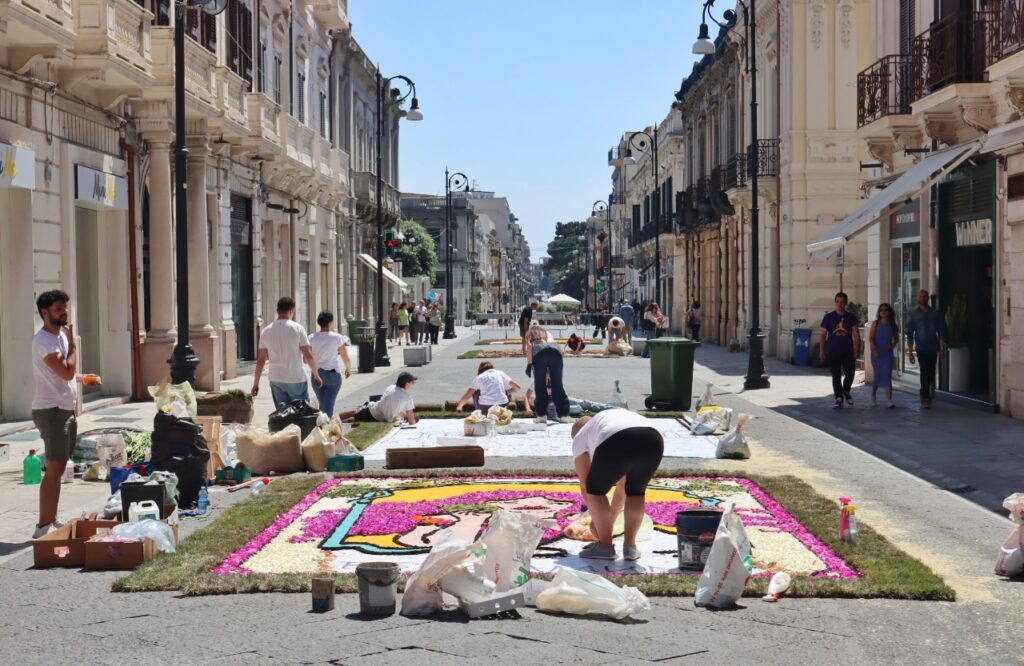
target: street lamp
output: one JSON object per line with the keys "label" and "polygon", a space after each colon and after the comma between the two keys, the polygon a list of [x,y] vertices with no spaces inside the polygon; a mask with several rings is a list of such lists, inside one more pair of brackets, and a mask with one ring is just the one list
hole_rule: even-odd
{"label": "street lamp", "polygon": [[[609,265],[611,263],[611,242],[612,236],[610,218],[610,208],[606,201],[598,199],[592,205],[592,209],[591,218],[595,217],[599,213],[604,213],[606,218],[607,230],[609,240]],[[613,266],[608,265],[608,287],[607,291],[609,299],[608,303],[610,308],[613,304],[614,298],[614,293],[611,288],[612,282],[612,272]],[[596,259],[595,262],[595,294],[596,292],[597,278]],[[596,294],[595,296],[595,306],[596,304]]]}
{"label": "street lamp", "polygon": [[632,132],[627,139],[627,152],[623,163],[628,166],[636,165],[636,161],[632,154],[632,149],[635,148],[641,152],[650,148],[652,154],[652,173],[654,180],[652,207],[652,214],[655,224],[655,295],[654,300],[660,307],[664,306],[661,299],[660,229],[660,194],[658,190],[658,127],[656,122],[653,127],[653,136],[645,131]]}
{"label": "street lamp", "polygon": [[[747,165],[751,187],[751,241],[750,245],[751,289],[751,324],[748,336],[748,369],[744,384],[744,390],[770,388],[770,382],[765,372],[763,347],[764,337],[759,324],[759,212],[758,167],[759,150],[757,124],[756,20],[755,0],[738,0],[744,15],[744,30],[747,43],[746,64],[751,83],[750,106],[750,126],[751,142],[748,150]],[[723,11],[721,22],[710,13],[716,0],[704,0],[702,22],[697,40],[693,47],[693,54],[704,55],[714,54],[716,50],[714,43],[710,40],[707,22],[708,17],[722,29],[732,29],[736,26],[737,16],[733,10]]]}
{"label": "street lamp", "polygon": [[[189,324],[188,220],[187,162],[185,102],[185,24],[188,11],[198,9],[209,15],[216,15],[224,11],[227,5],[226,0],[194,0],[175,2],[174,48],[175,66],[175,248],[177,311],[177,342],[168,361],[172,383],[195,383],[195,373],[200,361],[190,344],[189,335]],[[205,197],[205,192],[196,194]]]}
{"label": "street lamp", "polygon": [[[416,94],[416,87],[414,82],[406,76],[398,75],[384,79],[378,70],[376,74],[376,219],[376,258],[377,262],[376,281],[376,320],[375,367],[390,366],[386,343],[386,324],[384,318],[383,267],[384,257],[383,239],[382,162],[382,139],[384,131],[384,114],[389,106],[402,104],[407,98],[412,97],[410,108],[405,114],[406,119],[412,121],[421,121],[423,117]],[[404,93],[398,88],[391,88],[391,82],[397,80],[405,84],[408,88]],[[384,100],[385,88],[389,99]]]}
{"label": "street lamp", "polygon": [[[452,198],[451,194],[452,188],[469,191],[468,177],[460,171],[450,174],[446,167],[445,174],[445,229],[447,249],[446,258],[446,285],[447,289],[446,304],[445,328],[442,339],[451,339],[456,337],[454,328],[453,295],[453,266],[452,259],[453,247],[451,225],[451,208]],[[467,253],[466,261],[470,260]]]}

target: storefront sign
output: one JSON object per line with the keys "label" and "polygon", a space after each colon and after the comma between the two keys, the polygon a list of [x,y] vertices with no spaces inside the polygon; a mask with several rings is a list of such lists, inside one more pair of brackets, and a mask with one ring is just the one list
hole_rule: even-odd
{"label": "storefront sign", "polygon": [[0,187],[5,186],[35,189],[35,155],[34,151],[7,144],[0,144]]}
{"label": "storefront sign", "polygon": [[993,238],[992,219],[984,218],[986,219],[973,220],[954,223],[954,227],[956,243],[956,247],[965,247],[991,245]]}
{"label": "storefront sign", "polygon": [[321,263],[329,263],[329,250],[327,242],[320,242],[319,247],[320,257]]}
{"label": "storefront sign", "polygon": [[905,238],[914,238],[920,236],[920,199],[916,199],[890,215],[890,239]]}
{"label": "storefront sign", "polygon": [[83,165],[76,165],[75,180],[76,204],[97,209],[128,210],[128,191],[126,178],[93,169]]}
{"label": "storefront sign", "polygon": [[308,258],[310,255],[309,239],[305,238],[298,238],[298,253],[300,257]]}

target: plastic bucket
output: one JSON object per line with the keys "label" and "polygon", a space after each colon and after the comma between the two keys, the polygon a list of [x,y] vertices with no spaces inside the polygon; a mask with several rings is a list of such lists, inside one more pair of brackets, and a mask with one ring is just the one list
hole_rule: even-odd
{"label": "plastic bucket", "polygon": [[396,602],[397,582],[401,572],[398,564],[386,562],[370,562],[357,565],[356,571],[359,587],[360,614],[364,616],[375,617],[381,617],[393,615],[396,610]]}
{"label": "plastic bucket", "polygon": [[677,536],[678,558],[678,567],[682,570],[690,570],[703,571],[708,559],[710,552],[722,515],[720,511],[707,509],[693,509],[676,513],[675,521]]}

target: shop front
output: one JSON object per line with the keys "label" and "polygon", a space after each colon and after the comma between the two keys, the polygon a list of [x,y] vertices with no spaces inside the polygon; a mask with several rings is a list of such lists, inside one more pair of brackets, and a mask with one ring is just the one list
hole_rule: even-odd
{"label": "shop front", "polygon": [[[922,287],[921,264],[921,198],[917,198],[889,216],[888,234],[889,240],[889,290],[887,302],[891,304],[897,321],[904,330],[908,313],[916,306],[916,296]],[[918,366],[909,362],[906,345],[900,343],[895,363],[895,371],[899,374],[904,375],[906,380],[918,384]]]}

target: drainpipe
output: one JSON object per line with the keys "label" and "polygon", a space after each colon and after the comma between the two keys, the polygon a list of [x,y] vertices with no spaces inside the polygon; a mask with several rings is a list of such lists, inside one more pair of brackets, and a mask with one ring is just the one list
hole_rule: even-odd
{"label": "drainpipe", "polygon": [[123,136],[119,138],[120,146],[126,157],[128,190],[129,247],[130,285],[130,308],[132,359],[132,398],[137,400],[144,397],[142,384],[141,369],[141,354],[139,317],[138,278],[138,265],[136,215],[136,154],[134,149]]}
{"label": "drainpipe", "polygon": [[293,20],[294,13],[293,6],[293,2],[289,1],[289,22],[288,47],[289,51],[288,62],[289,82],[288,80],[289,100],[289,114],[294,117],[294,53]]}
{"label": "drainpipe", "polygon": [[[781,90],[782,69],[780,65],[776,73],[776,120],[777,124],[776,133],[777,144],[776,167],[776,190],[775,239],[775,269],[777,314],[780,318],[777,328],[777,339],[781,337],[782,324],[781,319],[781,218],[782,193],[781,180],[781,129],[782,119]],[[776,16],[776,34],[781,35],[781,12],[777,3]],[[775,354],[779,357],[780,351],[777,345]],[[781,62],[781,51],[778,56]]]}

